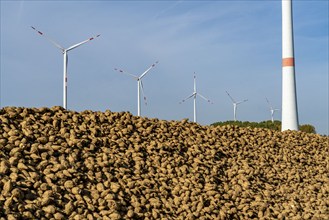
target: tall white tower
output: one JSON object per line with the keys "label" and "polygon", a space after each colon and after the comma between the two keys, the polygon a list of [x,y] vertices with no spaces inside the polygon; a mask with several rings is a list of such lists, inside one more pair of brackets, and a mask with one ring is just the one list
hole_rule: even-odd
{"label": "tall white tower", "polygon": [[292,7],[292,0],[282,0],[282,127],[281,131],[288,130],[298,130],[298,121],[297,98],[296,91],[295,70],[294,53],[293,30]]}

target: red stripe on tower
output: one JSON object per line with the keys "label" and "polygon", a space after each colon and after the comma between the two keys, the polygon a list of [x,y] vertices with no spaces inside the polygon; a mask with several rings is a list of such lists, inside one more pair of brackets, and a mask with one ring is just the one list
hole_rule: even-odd
{"label": "red stripe on tower", "polygon": [[282,66],[285,67],[291,66],[295,66],[295,63],[294,58],[283,58],[282,61]]}

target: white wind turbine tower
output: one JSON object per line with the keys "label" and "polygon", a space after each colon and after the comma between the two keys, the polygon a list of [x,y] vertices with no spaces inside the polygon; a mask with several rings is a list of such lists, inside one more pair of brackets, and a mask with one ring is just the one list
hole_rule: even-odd
{"label": "white wind turbine tower", "polygon": [[42,32],[36,29],[35,27],[31,26],[31,28],[37,32],[39,34],[43,36],[55,46],[61,50],[64,56],[63,81],[63,106],[66,110],[67,106],[67,71],[68,61],[68,57],[67,53],[72,50],[98,37],[101,35],[97,35],[86,40],[71,46],[67,48],[65,48],[60,45],[48,37]]}
{"label": "white wind turbine tower", "polygon": [[297,130],[299,129],[297,101],[295,71],[294,51],[293,30],[292,3],[292,0],[282,0],[282,126],[281,130]]}
{"label": "white wind turbine tower", "polygon": [[275,111],[279,111],[279,109],[274,109],[267,98],[266,99],[266,100],[270,108],[271,116],[271,120],[273,124],[274,121],[274,115]]}
{"label": "white wind turbine tower", "polygon": [[208,99],[199,93],[197,92],[196,85],[196,77],[194,73],[194,90],[192,94],[180,102],[180,104],[193,97],[194,101],[194,122],[197,122],[197,112],[196,101],[196,97],[197,95],[208,102],[210,102],[212,104],[211,100]]}
{"label": "white wind turbine tower", "polygon": [[236,102],[226,90],[226,92],[227,94],[231,100],[233,105],[234,115],[234,121],[236,121],[236,115],[237,105],[238,105],[247,101],[248,101],[248,99],[244,99],[246,100]]}
{"label": "white wind turbine tower", "polygon": [[120,69],[115,68],[115,70],[121,73],[124,73],[131,76],[132,77],[136,80],[137,80],[137,114],[139,116],[141,116],[141,108],[140,91],[141,91],[144,98],[145,104],[147,104],[146,102],[146,98],[144,93],[142,79],[158,62],[157,60],[154,64],[153,64],[139,76],[129,73]]}

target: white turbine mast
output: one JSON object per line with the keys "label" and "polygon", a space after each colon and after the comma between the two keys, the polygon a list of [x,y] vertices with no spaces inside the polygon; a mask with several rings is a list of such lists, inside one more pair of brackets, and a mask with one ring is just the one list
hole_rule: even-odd
{"label": "white turbine mast", "polygon": [[198,96],[203,99],[212,104],[213,104],[212,101],[205,97],[199,93],[197,92],[196,83],[196,76],[194,72],[194,90],[192,94],[186,98],[181,101],[180,104],[181,104],[187,100],[193,97],[194,101],[194,122],[197,122],[197,114],[196,97]]}
{"label": "white turbine mast", "polygon": [[146,98],[143,87],[142,78],[160,61],[157,61],[153,64],[139,76],[129,73],[120,69],[115,68],[114,70],[118,71],[119,73],[123,73],[128,75],[132,77],[136,80],[137,80],[137,115],[140,116],[141,116],[141,107],[140,92],[141,90],[144,100],[146,106],[147,104]]}
{"label": "white turbine mast", "polygon": [[227,94],[231,100],[233,105],[233,109],[234,121],[236,121],[236,115],[237,107],[238,105],[247,101],[248,101],[248,99],[244,99],[246,100],[236,102],[226,90],[226,92]]}
{"label": "white turbine mast", "polygon": [[295,73],[294,49],[293,32],[292,4],[292,0],[282,0],[282,126],[281,130],[299,130],[297,99]]}
{"label": "white turbine mast", "polygon": [[86,43],[100,36],[101,35],[97,35],[89,38],[88,39],[76,44],[71,46],[67,48],[65,48],[60,45],[50,38],[48,37],[42,32],[36,29],[36,28],[32,26],[30,27],[34,30],[39,34],[44,37],[56,47],[60,49],[62,52],[64,56],[64,60],[63,77],[63,106],[66,110],[67,108],[67,75],[68,57],[68,52]]}
{"label": "white turbine mast", "polygon": [[267,98],[268,97],[265,97],[270,109],[271,115],[271,120],[273,124],[274,120],[274,115],[275,111],[279,111],[279,109],[277,109],[273,108],[271,104]]}

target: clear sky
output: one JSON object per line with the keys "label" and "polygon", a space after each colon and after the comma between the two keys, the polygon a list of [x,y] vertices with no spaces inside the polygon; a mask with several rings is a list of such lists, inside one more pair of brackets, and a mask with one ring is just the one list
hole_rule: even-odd
{"label": "clear sky", "polygon": [[[62,105],[63,67],[63,56],[60,50],[34,31],[32,25],[66,48],[98,34],[102,36],[69,52],[68,77],[68,109],[78,111],[88,110],[99,111],[127,111],[137,115],[137,83],[129,76],[116,72],[114,68],[122,69],[136,75],[141,75],[155,60],[160,62],[143,78],[144,90],[147,100],[147,106],[142,105],[142,116],[170,120],[193,119],[193,100],[188,100],[182,104],[178,103],[193,92],[193,73],[197,75],[197,90],[215,103],[211,104],[197,98],[198,122],[204,125],[233,119],[233,106],[225,91],[229,92],[237,101],[249,99],[237,108],[237,119],[243,121],[257,121],[270,120],[270,111],[265,98],[269,99],[273,107],[281,109],[281,81],[282,77],[281,62],[281,1],[144,1],[1,1],[1,106],[47,107]],[[294,0],[293,7],[297,92],[300,124],[313,124],[319,134],[328,134],[328,0]],[[275,119],[281,121],[281,112],[276,112]]]}

